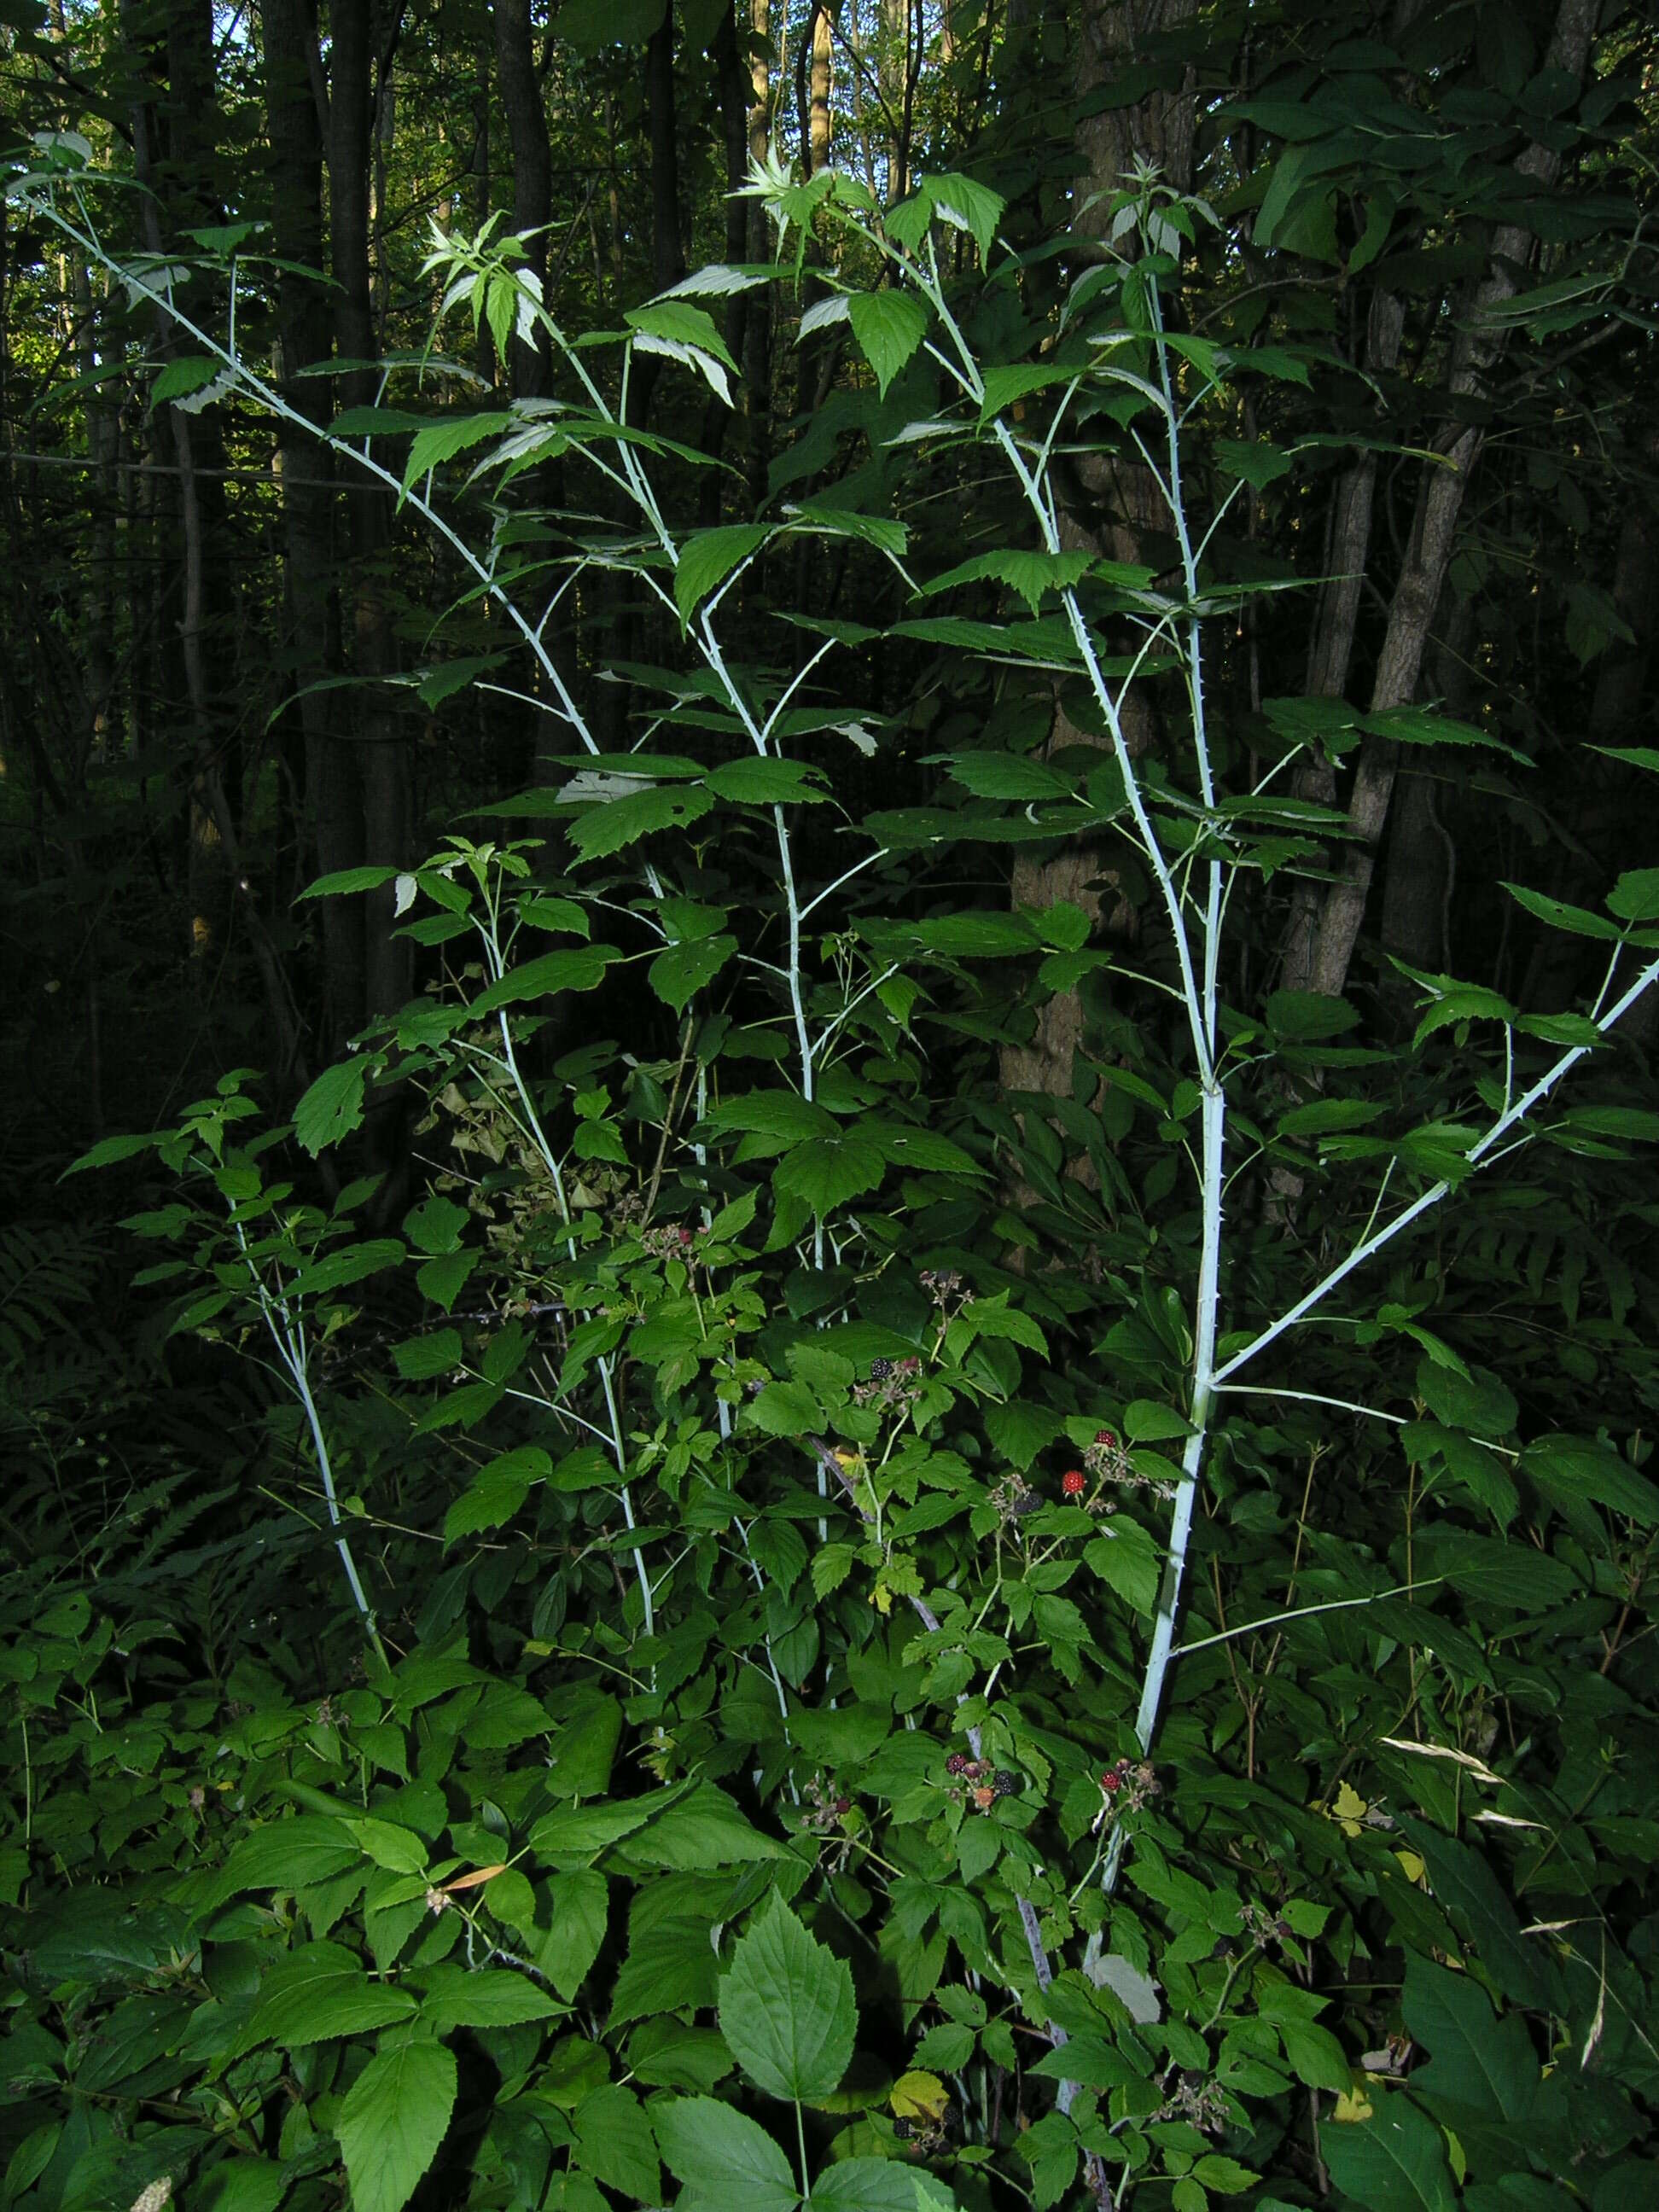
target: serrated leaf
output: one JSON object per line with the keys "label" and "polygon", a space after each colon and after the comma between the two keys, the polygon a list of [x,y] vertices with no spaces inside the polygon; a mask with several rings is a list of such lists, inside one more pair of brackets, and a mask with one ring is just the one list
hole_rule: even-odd
{"label": "serrated leaf", "polygon": [[737,367],[718,328],[706,310],[691,304],[686,299],[665,296],[625,313],[624,320],[635,333],[710,355],[723,366],[735,374]]}
{"label": "serrated leaf", "polygon": [[938,220],[973,235],[982,261],[988,261],[997,226],[1007,204],[1002,196],[975,179],[958,173],[922,173],[917,179],[917,191],[927,197]]}
{"label": "serrated leaf", "polygon": [[300,1268],[285,1286],[289,1297],[314,1296],[349,1286],[404,1260],[406,1250],[400,1241],[384,1237],[333,1250]]}
{"label": "serrated leaf", "polygon": [[882,1149],[866,1139],[839,1132],[817,1138],[787,1154],[774,1170],[773,1181],[777,1192],[801,1198],[821,1219],[850,1200],[878,1187],[887,1165]]}
{"label": "serrated leaf", "polygon": [[1637,922],[1659,920],[1659,867],[1627,871],[1618,878],[1606,902],[1610,912],[1625,921]]}
{"label": "serrated leaf", "polygon": [[811,1577],[814,1595],[821,1600],[842,1585],[851,1571],[855,1558],[854,1547],[845,1543],[827,1543],[818,1547],[812,1558]]}
{"label": "serrated leaf", "polygon": [[664,2159],[697,2206],[743,2207],[743,2212],[793,2212],[799,2197],[783,2151],[755,2121],[727,2105],[706,2096],[659,2102],[653,2111],[653,2130]]}
{"label": "serrated leaf", "polygon": [[196,392],[214,381],[221,373],[222,364],[212,358],[194,356],[173,360],[163,368],[149,387],[152,407]]}
{"label": "serrated leaf", "polygon": [[825,801],[829,795],[817,787],[823,774],[801,763],[755,755],[725,764],[709,772],[706,787],[721,799],[740,803],[769,805]]}
{"label": "serrated leaf", "polygon": [[[497,1012],[504,1006],[567,991],[584,992],[594,989],[602,980],[605,968],[618,955],[609,946],[586,945],[554,951],[508,969],[472,1002],[468,1015],[476,1019]],[[600,820],[629,802],[621,801],[601,811]],[[641,796],[667,796],[653,792]]]}
{"label": "serrated leaf", "polygon": [[1044,591],[1073,588],[1091,569],[1096,556],[1089,550],[1054,553],[1006,549],[972,557],[921,586],[921,596],[934,595],[969,582],[988,580],[1000,582],[1024,600],[1032,616],[1036,616]]}
{"label": "serrated leaf", "polygon": [[536,1446],[521,1446],[500,1455],[483,1468],[446,1514],[443,1534],[447,1544],[459,1537],[503,1526],[518,1513],[534,1483],[545,1481],[552,1472],[550,1455]]}
{"label": "serrated leaf", "polygon": [[446,2033],[458,2027],[490,2027],[526,2024],[557,2016],[563,2008],[524,1974],[494,1966],[470,1970],[453,1961],[440,1964],[425,1971],[426,1991],[421,2001],[422,2021],[435,2033]]}
{"label": "serrated leaf", "polygon": [[808,2102],[828,2096],[839,2086],[851,2057],[857,2021],[851,1977],[848,1965],[811,1936],[787,1904],[775,1896],[735,1946],[732,1966],[721,1979],[718,2018],[720,2033],[739,2065],[759,2088],[776,2097]]}
{"label": "serrated leaf", "polygon": [[262,1978],[259,1997],[240,2039],[245,2049],[268,2039],[285,2048],[296,2048],[323,2040],[361,2034],[410,2017],[416,2002],[408,1990],[371,1980],[360,1958],[337,1943],[324,1942],[303,1945],[269,1969]]}
{"label": "serrated leaf", "polygon": [[737,951],[737,939],[725,933],[669,945],[650,963],[647,977],[653,993],[678,1013],[682,1013],[692,997],[717,975]]}
{"label": "serrated leaf", "polygon": [[458,412],[453,416],[429,421],[413,439],[401,481],[405,494],[430,471],[487,440],[516,427],[512,414]]}
{"label": "serrated leaf", "polygon": [[1320,2129],[1320,2148],[1334,2182],[1358,2205],[1378,2208],[1378,2212],[1455,2212],[1456,2199],[1441,2132],[1401,2090],[1382,2094],[1368,2118],[1346,2125],[1334,2121]]}
{"label": "serrated leaf", "polygon": [[684,541],[674,576],[674,597],[684,624],[689,623],[699,605],[766,543],[771,533],[768,525],[727,525],[697,532]]}
{"label": "serrated leaf", "polygon": [[326,1068],[308,1087],[295,1105],[294,1120],[295,1140],[314,1158],[325,1148],[341,1141],[361,1127],[364,1117],[364,1098],[369,1071],[368,1060],[356,1055]]}
{"label": "serrated leaf", "polygon": [[931,315],[925,303],[913,293],[890,289],[874,293],[860,293],[850,299],[848,315],[854,334],[866,361],[875,374],[880,394],[884,398],[890,384],[916,352],[927,332]]}
{"label": "serrated leaf", "polygon": [[448,2127],[457,2091],[457,2062],[450,2051],[437,2042],[416,2040],[377,2053],[356,2081],[340,2108],[334,2127],[351,2187],[353,2212],[400,2212],[432,2164]]}
{"label": "serrated leaf", "polygon": [[842,2160],[822,2170],[813,2183],[812,2205],[834,2208],[836,2212],[917,2212],[918,2200],[915,2179],[911,2170],[902,2160],[858,2156]]}
{"label": "serrated leaf", "polygon": [[680,785],[655,785],[599,805],[571,824],[568,835],[579,853],[589,860],[608,856],[643,836],[669,827],[684,827],[707,815],[714,803],[712,795],[702,788]]}

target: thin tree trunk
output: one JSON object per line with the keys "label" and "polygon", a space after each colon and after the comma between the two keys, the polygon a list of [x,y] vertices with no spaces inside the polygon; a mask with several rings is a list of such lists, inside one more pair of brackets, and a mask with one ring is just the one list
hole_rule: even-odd
{"label": "thin tree trunk", "polygon": [[[356,779],[361,795],[362,858],[369,863],[405,865],[412,855],[412,778],[408,742],[389,708],[379,680],[395,672],[386,555],[392,531],[387,497],[352,484],[345,502],[352,671],[365,684],[354,706]],[[372,71],[377,45],[372,0],[333,0],[328,167],[336,342],[339,355],[348,362],[372,363],[378,356],[370,252],[370,182],[374,117]],[[395,1010],[408,996],[410,972],[408,941],[394,935],[393,894],[390,884],[366,899],[363,1003],[354,1018]],[[341,378],[342,396],[349,406],[372,404],[378,380],[374,367],[349,368]]]}
{"label": "thin tree trunk", "polygon": [[[1455,544],[1463,497],[1486,438],[1482,422],[1461,422],[1440,448],[1437,461],[1425,472],[1405,565],[1395,587],[1370,704],[1374,713],[1408,704],[1414,699],[1428,633]],[[1339,996],[1346,985],[1398,768],[1399,747],[1389,740],[1369,737],[1362,748],[1346,812],[1352,841],[1321,908],[1309,963],[1310,988]],[[1535,252],[1536,235],[1523,223],[1504,223],[1491,236],[1486,272],[1465,296],[1447,386],[1453,406],[1485,397],[1488,377],[1504,351],[1504,337],[1490,319],[1519,289]],[[1597,18],[1596,0],[1561,0],[1547,58],[1547,67],[1582,83]],[[1534,142],[1516,159],[1513,173],[1522,188],[1547,191],[1560,172],[1560,152]]]}
{"label": "thin tree trunk", "polygon": [[[1087,113],[1077,129],[1077,147],[1087,167],[1079,179],[1073,231],[1088,252],[1098,245],[1107,222],[1104,203],[1141,156],[1159,163],[1166,181],[1184,191],[1191,183],[1194,96],[1190,81],[1176,93],[1154,93],[1137,106]],[[1127,564],[1146,560],[1152,538],[1167,537],[1171,524],[1152,473],[1141,463],[1093,455],[1079,462],[1059,520],[1061,544],[1068,550],[1089,550]],[[1103,840],[1080,839],[1045,860],[1023,848],[1016,853],[1011,887],[1014,904],[1045,907],[1062,899],[1079,905],[1095,927],[1120,941],[1135,937],[1136,909],[1122,895]],[[1146,59],[1148,44],[1191,19],[1196,0],[1157,0],[1148,8],[1125,0],[1095,0],[1085,9],[1076,52],[1073,89],[1081,105]],[[1006,1091],[1070,1097],[1075,1055],[1084,1038],[1084,1008],[1077,993],[1056,993],[1039,1008],[1032,1037],[1002,1052],[1000,1079]],[[1128,693],[1121,713],[1126,740],[1133,752],[1145,750],[1155,732],[1144,692]],[[1073,724],[1057,704],[1050,748],[1103,744],[1105,739]]]}
{"label": "thin tree trunk", "polygon": [[[749,221],[748,203],[738,196],[746,174],[749,152],[748,74],[738,49],[736,0],[731,0],[708,50],[715,73],[724,143],[726,177],[724,258],[731,264],[744,258]],[[732,294],[726,310],[725,342],[732,359],[741,363],[744,357],[748,310],[753,295],[741,291]],[[702,450],[716,459],[721,454],[732,421],[732,410],[712,393],[704,411]],[[719,522],[723,471],[705,470],[700,500],[700,520],[706,526]]]}
{"label": "thin tree trunk", "polygon": [[[534,56],[530,0],[494,0],[493,14],[498,80],[513,161],[514,229],[524,236],[527,270],[544,288],[548,276],[547,226],[551,208],[551,156],[549,134]],[[527,398],[545,396],[551,386],[547,339],[540,335],[533,344],[514,339],[510,351],[514,395]]]}
{"label": "thin tree trunk", "polygon": [[[295,856],[295,873],[331,872],[362,857],[361,804],[349,747],[334,726],[338,694],[319,687],[339,672],[332,456],[314,437],[293,423],[279,422],[277,428],[288,610],[293,644],[290,669],[302,742],[303,850]],[[278,274],[278,323],[283,396],[298,412],[319,428],[329,418],[329,382],[300,372],[327,361],[331,349],[331,310],[323,267],[324,117],[319,116],[309,64],[317,38],[315,0],[263,0],[268,137],[270,148],[274,245],[283,266]],[[323,954],[322,1036],[349,1036],[365,1002],[363,917],[360,901],[330,898],[315,908]]]}
{"label": "thin tree trunk", "polygon": [[[751,506],[757,511],[765,498],[770,456],[771,378],[771,295],[767,289],[750,295],[743,358],[746,432],[745,465]],[[763,164],[769,158],[771,143],[772,108],[769,0],[752,0],[752,40],[750,52],[750,99],[747,118],[749,155],[752,161]],[[745,256],[751,263],[764,263],[769,254],[767,217],[759,199],[746,201]]]}

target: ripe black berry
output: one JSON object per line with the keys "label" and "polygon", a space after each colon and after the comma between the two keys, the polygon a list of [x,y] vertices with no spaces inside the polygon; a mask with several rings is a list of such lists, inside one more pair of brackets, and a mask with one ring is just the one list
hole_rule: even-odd
{"label": "ripe black berry", "polygon": [[994,1794],[998,1798],[1017,1794],[1020,1788],[1020,1778],[1010,1770],[1000,1770],[995,1773],[994,1784]]}
{"label": "ripe black berry", "polygon": [[894,1371],[893,1361],[886,1358],[878,1358],[871,1363],[871,1380],[882,1382],[890,1378]]}

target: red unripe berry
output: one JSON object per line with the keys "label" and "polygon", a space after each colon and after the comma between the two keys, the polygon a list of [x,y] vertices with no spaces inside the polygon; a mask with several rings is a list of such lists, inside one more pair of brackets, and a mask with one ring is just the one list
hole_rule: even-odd
{"label": "red unripe berry", "polygon": [[1110,1449],[1115,1447],[1117,1440],[1115,1431],[1109,1428],[1102,1428],[1097,1431],[1094,1441],[1097,1445]]}
{"label": "red unripe berry", "polygon": [[1115,1768],[1105,1770],[1100,1777],[1100,1786],[1110,1795],[1115,1795],[1121,1786],[1122,1776]]}
{"label": "red unripe berry", "polygon": [[1062,1477],[1061,1485],[1063,1494],[1069,1498],[1075,1498],[1082,1495],[1086,1488],[1086,1477],[1080,1469],[1073,1468],[1066,1471]]}

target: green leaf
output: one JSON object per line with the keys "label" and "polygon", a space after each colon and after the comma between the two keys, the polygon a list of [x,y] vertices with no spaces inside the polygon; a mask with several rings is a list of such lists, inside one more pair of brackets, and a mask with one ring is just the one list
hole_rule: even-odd
{"label": "green leaf", "polygon": [[666,340],[675,345],[709,354],[733,374],[738,368],[709,313],[684,299],[661,298],[626,313],[623,318],[629,327],[645,337]]}
{"label": "green leaf", "polygon": [[458,1330],[442,1328],[393,1346],[392,1358],[401,1379],[412,1382],[428,1381],[461,1367],[465,1358],[464,1347]]}
{"label": "green leaf", "polygon": [[[609,946],[586,945],[552,951],[510,969],[482,993],[468,1009],[470,1018],[481,1018],[509,1005],[568,991],[588,992],[599,985],[607,965],[619,956]],[[617,801],[600,812],[611,813],[629,802]],[[573,829],[573,837],[586,823],[579,823]],[[661,795],[653,792],[641,796],[652,797]]]}
{"label": "green leaf", "polygon": [[313,1159],[326,1147],[340,1142],[361,1127],[364,1117],[364,1097],[371,1065],[363,1056],[354,1056],[329,1066],[310,1085],[295,1105],[294,1118],[295,1139]]}
{"label": "green leaf", "polygon": [[569,840],[581,855],[591,860],[608,856],[641,837],[666,828],[687,826],[710,811],[715,801],[704,788],[660,785],[613,798],[592,808],[568,827]]}
{"label": "green leaf", "polygon": [[244,2049],[267,2039],[290,2049],[383,2027],[411,2016],[416,2002],[406,1990],[371,1980],[359,1958],[337,1943],[324,1942],[304,1945],[271,1967],[261,1979],[259,1999],[242,2033]]}
{"label": "green leaf", "polygon": [[724,799],[748,804],[770,805],[826,801],[829,794],[815,787],[823,781],[822,772],[801,763],[754,755],[713,769],[707,779],[708,788]]}
{"label": "green leaf", "polygon": [[580,1704],[557,1726],[554,1741],[548,1751],[546,1787],[557,1797],[597,1796],[607,1789],[622,1729],[622,1711],[615,1698],[592,1690],[582,1692]]}
{"label": "green leaf", "polygon": [[1474,1941],[1480,1965],[1501,1994],[1531,2009],[1548,2013],[1557,1998],[1556,1978],[1544,1936],[1524,1936],[1513,1906],[1482,1854],[1419,1819],[1405,1815],[1401,1823],[1407,1841],[1425,1862],[1433,1893],[1462,1931]]}
{"label": "green leaf", "polygon": [[210,1887],[209,1894],[216,1902],[246,1889],[276,1889],[290,1893],[324,1882],[358,1864],[360,1854],[357,1839],[345,1820],[316,1814],[302,1814],[261,1825],[239,1840]]}
{"label": "green leaf", "polygon": [[1522,885],[1506,882],[1503,886],[1521,906],[1538,918],[1567,933],[1606,941],[1617,941],[1623,934],[1614,922]]}
{"label": "green leaf", "polygon": [[923,173],[915,179],[918,191],[928,200],[938,220],[973,235],[983,262],[988,258],[996,228],[1007,204],[1002,196],[975,179],[959,173]]}
{"label": "green leaf", "polygon": [[373,2057],[347,2094],[334,2124],[351,2187],[353,2212],[400,2212],[432,2164],[448,2126],[457,2092],[457,2063],[451,2052],[435,2041],[406,2042]]}
{"label": "green leaf", "polygon": [[662,1794],[672,1801],[646,1826],[631,1832],[616,1846],[617,1858],[631,1872],[703,1870],[768,1860],[788,1861],[793,1856],[787,1845],[754,1828],[733,1802],[712,1783],[700,1783],[683,1796],[678,1789]]}
{"label": "green leaf", "polygon": [[403,489],[405,494],[428,471],[477,445],[515,427],[515,418],[508,413],[459,413],[429,422],[413,439],[402,477]]}
{"label": "green leaf", "polygon": [[773,1182],[777,1191],[803,1199],[816,1216],[823,1219],[845,1203],[878,1187],[887,1164],[880,1146],[854,1134],[817,1137],[787,1154],[774,1170]]}
{"label": "green leaf", "polygon": [[291,1297],[314,1296],[351,1285],[403,1261],[406,1251],[399,1240],[383,1237],[337,1249],[301,1267],[286,1285],[287,1295]]}
{"label": "green leaf", "polygon": [[1218,465],[1226,474],[1248,483],[1255,489],[1262,490],[1287,474],[1294,465],[1294,456],[1264,441],[1244,442],[1223,438],[1214,441],[1212,450]]}
{"label": "green leaf", "polygon": [[191,2190],[191,2203],[204,2212],[275,2212],[293,2178],[276,2160],[231,2156],[205,2169]]}
{"label": "green leaf", "polygon": [[76,1159],[65,1173],[74,1173],[123,1163],[153,1148],[157,1141],[155,1136],[143,1134],[123,1134],[105,1138]]}
{"label": "green leaf", "polygon": [[674,596],[684,625],[689,624],[698,606],[765,544],[771,533],[768,525],[726,525],[696,532],[684,542],[674,577]]}
{"label": "green leaf", "polygon": [[1549,1498],[1565,1507],[1599,1505],[1649,1527],[1659,1526],[1659,1485],[1631,1466],[1614,1449],[1597,1439],[1558,1435],[1537,1439],[1522,1452],[1520,1470]]}
{"label": "green leaf", "polygon": [[1455,2212],[1456,2199],[1441,2131],[1401,2090],[1378,2091],[1371,2117],[1354,2123],[1326,2122],[1319,2130],[1319,2148],[1337,2187],[1368,2212]]}
{"label": "green leaf", "polygon": [[660,2195],[661,2175],[651,2129],[637,2095],[622,2084],[605,2084],[585,2098],[571,2117],[576,2139],[573,2157],[580,2166],[632,2203],[653,2203]]}
{"label": "green leaf", "polygon": [[731,1967],[720,1980],[719,2030],[744,2071],[762,2090],[781,2098],[809,2102],[829,2096],[838,2087],[852,2055],[857,2021],[850,1973],[848,1965],[812,1937],[784,1901],[775,1896],[736,1945]]}
{"label": "green leaf", "polygon": [[1620,875],[1606,901],[1610,912],[1627,921],[1640,922],[1659,919],[1659,867],[1629,871]]}
{"label": "green leaf", "polygon": [[653,2114],[654,2132],[665,2161],[687,2188],[679,2203],[724,2208],[730,2212],[793,2212],[799,2198],[787,2160],[780,2147],[753,2120],[713,2098],[693,2097],[656,2104]]}
{"label": "green leaf", "polygon": [[1413,2093],[1443,2099],[1485,2114],[1499,2113],[1506,2123],[1519,2124],[1528,2118],[1541,2078],[1525,2022],[1512,2012],[1498,2017],[1485,1991],[1467,1974],[1455,1973],[1408,1950],[1401,2006],[1407,2029],[1428,2055],[1428,2063],[1413,2071]]}
{"label": "green leaf", "polygon": [[1096,556],[1089,550],[1054,553],[1005,550],[975,556],[922,586],[920,596],[934,595],[972,581],[994,580],[1003,584],[1024,600],[1030,613],[1036,617],[1043,592],[1074,587],[1092,567]]}
{"label": "green leaf", "polygon": [[1101,1535],[1085,1547],[1084,1558],[1091,1571],[1138,1613],[1149,1618],[1156,1607],[1160,1576],[1159,1560],[1151,1536],[1136,1522],[1121,1515],[1115,1516]]}
{"label": "green leaf", "polygon": [[443,1534],[447,1544],[460,1537],[502,1526],[518,1513],[533,1484],[546,1481],[553,1471],[550,1455],[537,1446],[522,1446],[498,1456],[485,1466],[446,1513]]}
{"label": "green leaf", "polygon": [[849,301],[848,316],[856,341],[876,376],[880,394],[884,398],[891,382],[917,351],[927,330],[931,311],[915,293],[884,289],[881,292],[855,294]]}
{"label": "green leaf", "polygon": [[395,1822],[370,1816],[355,1816],[349,1823],[365,1854],[380,1869],[404,1875],[424,1874],[428,1865],[428,1850],[425,1843],[413,1830]]}
{"label": "green leaf", "polygon": [[150,389],[150,404],[155,406],[200,390],[213,382],[224,365],[211,357],[191,357],[180,358],[167,363],[154,380]]}
{"label": "green leaf", "polygon": [[918,2199],[913,2171],[900,2160],[870,2157],[851,2157],[823,2169],[813,2183],[811,2203],[816,2207],[835,2207],[835,2212],[916,2212]]}
{"label": "green leaf", "polygon": [[693,996],[718,974],[737,951],[737,939],[728,933],[670,945],[651,962],[647,978],[653,993],[677,1013],[682,1012]]}
{"label": "green leaf", "polygon": [[605,1875],[584,1868],[556,1875],[551,1878],[552,1922],[550,1929],[538,1938],[537,1960],[566,2002],[574,2002],[604,1942],[608,1923],[609,1888]]}
{"label": "green leaf", "polygon": [[470,1970],[456,1962],[442,1962],[427,1970],[422,1978],[426,1986],[420,2008],[423,2024],[440,2035],[459,2027],[493,2027],[529,2023],[557,2016],[563,2008],[525,1975],[495,1966]]}

